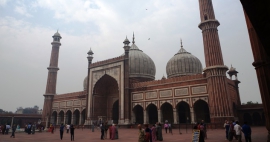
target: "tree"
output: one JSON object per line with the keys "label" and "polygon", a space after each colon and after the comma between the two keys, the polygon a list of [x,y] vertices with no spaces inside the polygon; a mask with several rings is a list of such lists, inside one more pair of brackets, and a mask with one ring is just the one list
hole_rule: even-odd
{"label": "tree", "polygon": [[258,104],[258,102],[247,101],[249,102],[245,103],[242,103],[242,105],[247,105]]}

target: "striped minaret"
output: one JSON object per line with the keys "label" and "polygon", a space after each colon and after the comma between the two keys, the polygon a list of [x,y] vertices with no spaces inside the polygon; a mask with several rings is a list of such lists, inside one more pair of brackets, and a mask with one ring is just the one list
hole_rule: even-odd
{"label": "striped minaret", "polygon": [[57,73],[58,69],[59,71],[58,65],[59,49],[61,45],[60,40],[62,38],[58,31],[52,36],[53,38],[53,42],[51,42],[52,47],[51,54],[50,63],[48,68],[48,73],[46,89],[44,96],[44,102],[42,116],[42,121],[44,125],[46,122],[46,126],[47,126],[50,120],[52,111],[52,104],[54,96],[55,94],[56,96],[56,91]]}
{"label": "striped minaret", "polygon": [[229,99],[227,80],[226,73],[228,69],[224,64],[222,54],[217,27],[221,24],[215,19],[214,8],[213,10],[212,0],[199,0],[200,14],[201,22],[198,27],[202,30],[205,57],[206,68],[203,70],[206,74],[208,86],[209,101],[209,107],[211,123],[218,123],[222,124],[226,118],[230,120],[233,118],[232,103]]}

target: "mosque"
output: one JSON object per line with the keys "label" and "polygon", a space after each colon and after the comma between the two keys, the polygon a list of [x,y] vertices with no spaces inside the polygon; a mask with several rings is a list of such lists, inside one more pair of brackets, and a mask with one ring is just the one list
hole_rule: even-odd
{"label": "mosque", "polygon": [[[132,43],[126,38],[124,41],[124,52],[121,56],[93,63],[92,62],[94,52],[90,49],[88,53],[88,73],[83,82],[84,91],[62,94],[56,94],[56,85],[58,66],[58,59],[61,36],[58,32],[53,35],[52,49],[50,63],[48,70],[48,75],[46,91],[44,95],[44,104],[42,116],[42,122],[47,124],[50,123],[60,124],[91,125],[93,121],[101,120],[122,125],[130,125],[136,123],[149,123],[153,124],[157,122],[163,123],[166,120],[173,124],[186,123],[194,123],[203,120],[208,123],[223,125],[224,120],[241,119],[238,112],[237,106],[241,106],[238,87],[240,82],[237,78],[237,73],[236,69],[232,67],[229,68],[224,65],[217,27],[221,24],[216,20],[211,0],[199,0],[201,22],[198,27],[202,30],[206,68],[202,66],[201,61],[196,57],[184,49],[181,41],[180,49],[167,63],[166,70],[167,74],[167,78],[163,76],[162,80],[155,80],[155,76],[156,70],[154,61],[135,44],[135,38],[133,33]],[[257,113],[256,117],[264,118],[262,113]],[[225,75],[228,74],[230,78]]]}

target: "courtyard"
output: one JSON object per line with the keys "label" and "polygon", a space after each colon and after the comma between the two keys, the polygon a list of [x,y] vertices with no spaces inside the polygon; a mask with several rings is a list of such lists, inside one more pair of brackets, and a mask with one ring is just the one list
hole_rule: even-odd
{"label": "courtyard", "polygon": [[[58,142],[62,140],[60,140],[59,128],[54,132],[56,133],[52,134],[48,132],[37,132],[33,135],[29,135],[23,132],[18,132],[15,134],[16,138],[10,138],[11,133],[8,134],[10,135],[0,135],[0,142]],[[182,134],[179,134],[179,129],[173,129],[173,135],[170,134],[165,132],[163,128],[163,136],[164,142],[190,142],[192,137],[192,129],[182,129],[180,130]],[[82,142],[89,142],[108,141],[112,141],[107,139],[103,140],[100,140],[100,131],[96,129],[93,133],[90,129],[75,129],[75,141]],[[123,128],[119,128],[119,139],[113,141],[126,142],[134,142],[138,141],[138,130],[134,128],[130,129]],[[225,133],[224,129],[209,129],[207,133],[209,138],[205,141],[207,142],[228,142],[225,138]],[[265,127],[251,127],[252,131],[252,141],[255,142],[266,142],[267,140],[267,131]],[[70,141],[70,134],[64,133],[63,139],[62,141]],[[244,138],[242,134],[242,141],[244,141]],[[236,140],[232,141],[236,142]]]}

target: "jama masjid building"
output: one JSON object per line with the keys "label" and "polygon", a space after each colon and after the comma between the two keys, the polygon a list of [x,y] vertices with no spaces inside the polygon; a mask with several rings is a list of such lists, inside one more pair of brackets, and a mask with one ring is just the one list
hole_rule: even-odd
{"label": "jama masjid building", "polygon": [[[200,13],[201,23],[199,23],[199,27],[202,31],[206,67],[202,67],[201,61],[196,57],[183,48],[182,41],[178,52],[168,61],[166,66],[167,78],[164,77],[160,80],[155,80],[155,76],[156,70],[154,61],[135,44],[135,38],[133,33],[132,43],[126,38],[124,41],[124,52],[121,56],[93,63],[92,62],[94,52],[90,49],[88,53],[88,74],[83,82],[84,90],[77,92],[56,95],[56,85],[58,66],[58,59],[61,36],[58,32],[53,35],[52,49],[50,63],[48,70],[48,75],[46,91],[44,95],[44,104],[42,118],[42,122],[59,124],[64,123],[79,125],[91,125],[93,121],[101,119],[121,125],[128,125],[136,123],[150,123],[163,122],[166,120],[174,124],[183,123],[191,123],[203,120],[216,124],[223,124],[225,119],[242,119],[238,116],[237,107],[241,105],[238,88],[240,82],[237,78],[237,71],[232,67],[228,68],[224,63],[217,28],[220,24],[218,20],[216,20],[211,0],[199,0]],[[257,113],[256,118],[264,118],[263,113]],[[225,75],[229,73],[230,79]],[[235,76],[233,81],[232,76]]]}

